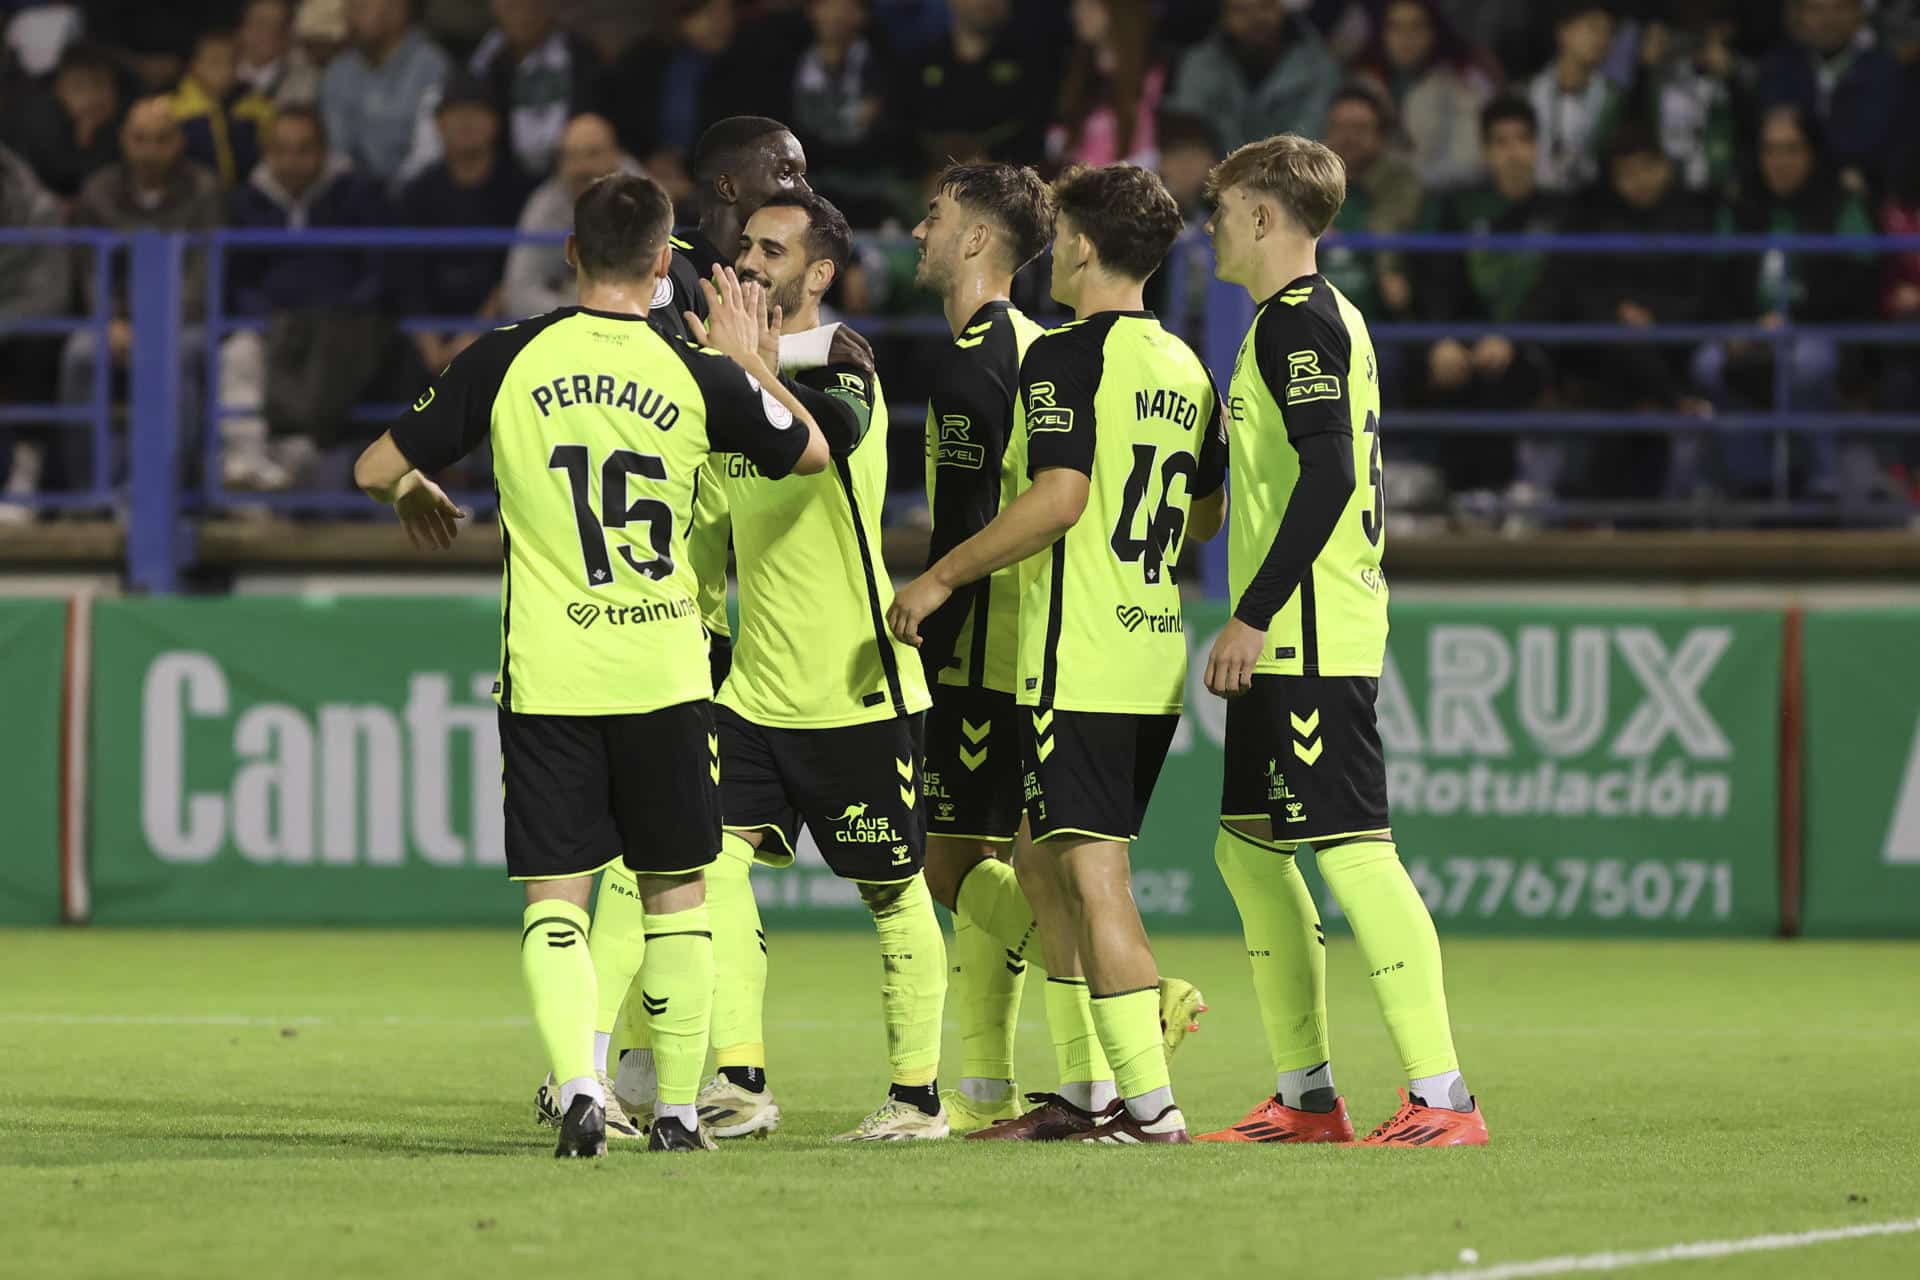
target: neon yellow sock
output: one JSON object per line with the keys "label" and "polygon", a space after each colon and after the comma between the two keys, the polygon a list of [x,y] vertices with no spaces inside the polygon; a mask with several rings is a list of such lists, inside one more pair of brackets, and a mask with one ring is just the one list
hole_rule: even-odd
{"label": "neon yellow sock", "polygon": [[622,867],[612,866],[602,873],[596,898],[589,944],[598,990],[598,1015],[593,1029],[598,1033],[613,1033],[635,976],[640,970],[645,948],[645,912],[635,877]]}
{"label": "neon yellow sock", "polygon": [[667,1105],[692,1104],[698,1093],[707,1052],[714,994],[714,949],[708,910],[705,904],[672,914],[646,917],[646,955],[638,985],[650,1023],[660,1102]]}
{"label": "neon yellow sock", "polygon": [[882,1006],[887,1032],[893,1084],[924,1087],[937,1080],[943,1008],[946,990],[946,961],[943,937],[923,875],[914,877],[878,907],[870,906],[878,932],[883,965]]}
{"label": "neon yellow sock", "polygon": [[1101,1046],[1112,1067],[1116,1090],[1123,1099],[1132,1099],[1171,1085],[1159,1018],[1159,988],[1151,988],[1090,998],[1091,1013]]}
{"label": "neon yellow sock", "polygon": [[1238,909],[1252,970],[1254,990],[1277,1074],[1327,1062],[1330,1058],[1326,1006],[1324,934],[1314,901],[1292,853],[1221,827],[1216,843],[1215,860]]}
{"label": "neon yellow sock", "polygon": [[1444,989],[1440,948],[1431,916],[1390,841],[1357,841],[1317,852],[1319,869],[1350,922],[1371,976],[1374,992],[1409,1080],[1458,1070]]}
{"label": "neon yellow sock", "polygon": [[1085,978],[1050,978],[1044,983],[1048,1022],[1055,1052],[1060,1084],[1112,1081],[1113,1075],[1096,1030]]}
{"label": "neon yellow sock", "polygon": [[594,1077],[594,1024],[597,996],[594,968],[589,952],[590,921],[586,911],[564,900],[550,899],[528,905],[524,913],[521,946],[522,972],[529,992],[535,1024],[547,1052],[550,1067],[557,1082]]}
{"label": "neon yellow sock", "polygon": [[[1010,866],[993,858],[979,863],[963,877],[957,897],[950,971],[950,1002],[955,1006],[962,1042],[961,1077],[969,1079],[1011,1081],[1017,1025],[1026,972],[1024,946],[1032,930],[1032,917]],[[1025,916],[1026,924],[1016,930],[1017,949],[1003,944],[993,929],[993,917]],[[985,926],[977,923],[971,911],[978,911],[990,921]],[[1002,884],[1012,889],[1011,896],[1000,891]],[[982,887],[970,892],[968,886],[978,883]],[[1001,910],[1011,900],[1013,909]]]}
{"label": "neon yellow sock", "polygon": [[995,859],[987,859],[975,865],[963,878],[956,894],[956,912],[987,933],[1007,952],[1023,960],[1037,935],[1034,915],[1011,864]]}
{"label": "neon yellow sock", "polygon": [[716,1066],[765,1067],[763,1012],[767,975],[766,939],[749,877],[755,851],[745,840],[729,832],[724,838],[720,857],[706,869],[707,905],[713,928],[715,983],[712,1029]]}

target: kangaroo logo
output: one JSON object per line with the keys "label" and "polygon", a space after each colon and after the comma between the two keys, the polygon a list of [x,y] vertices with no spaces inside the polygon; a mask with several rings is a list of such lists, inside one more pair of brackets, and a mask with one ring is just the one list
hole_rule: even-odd
{"label": "kangaroo logo", "polygon": [[850,804],[843,813],[830,820],[838,822],[857,820],[865,816],[869,808],[869,804],[865,803]]}

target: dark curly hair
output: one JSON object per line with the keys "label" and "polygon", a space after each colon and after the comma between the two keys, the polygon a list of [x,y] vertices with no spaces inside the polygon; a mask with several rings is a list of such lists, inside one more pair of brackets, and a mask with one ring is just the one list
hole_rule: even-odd
{"label": "dark curly hair", "polygon": [[1137,280],[1146,280],[1157,270],[1184,227],[1179,205],[1156,173],[1136,165],[1121,163],[1094,168],[1081,167],[1068,170],[1054,184],[1058,211],[1070,219],[1075,229],[1089,237],[1101,263],[1108,269]]}

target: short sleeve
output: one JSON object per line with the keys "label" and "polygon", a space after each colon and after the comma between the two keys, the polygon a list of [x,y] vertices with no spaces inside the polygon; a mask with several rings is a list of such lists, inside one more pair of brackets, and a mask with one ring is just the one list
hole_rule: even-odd
{"label": "short sleeve", "polygon": [[797,428],[791,412],[732,360],[718,352],[689,343],[669,340],[669,346],[684,360],[703,396],[709,445],[713,452],[740,452],[768,479],[787,476],[806,449],[808,434]]}
{"label": "short sleeve", "polygon": [[493,406],[512,360],[526,343],[518,325],[487,332],[456,357],[413,404],[408,413],[390,426],[390,433],[403,455],[417,470],[430,475],[448,467],[475,449],[489,434]]}
{"label": "short sleeve", "polygon": [[1225,483],[1228,465],[1228,444],[1222,407],[1217,388],[1212,387],[1210,379],[1211,410],[1198,442],[1197,463],[1192,492],[1195,498],[1210,497],[1221,489]]}
{"label": "short sleeve", "polygon": [[1048,468],[1065,467],[1091,476],[1095,451],[1095,399],[1101,377],[1100,356],[1103,345],[1099,332],[1070,328],[1034,340],[1020,368],[1020,405],[1026,423],[1029,477]]}
{"label": "short sleeve", "polygon": [[1289,439],[1296,441],[1327,432],[1353,433],[1348,385],[1351,340],[1343,324],[1328,316],[1321,308],[1332,299],[1323,286],[1301,305],[1288,305],[1283,297],[1268,304],[1257,322],[1254,343],[1260,373],[1281,409]]}

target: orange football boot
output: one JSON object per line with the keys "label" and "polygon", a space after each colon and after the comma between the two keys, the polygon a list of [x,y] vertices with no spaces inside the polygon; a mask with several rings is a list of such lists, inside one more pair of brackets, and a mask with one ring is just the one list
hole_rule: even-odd
{"label": "orange football boot", "polygon": [[1399,1093],[1403,1104],[1393,1117],[1379,1126],[1359,1144],[1386,1147],[1415,1147],[1469,1145],[1487,1145],[1489,1134],[1476,1100],[1471,1111],[1463,1112],[1427,1106],[1412,1100],[1403,1088]]}
{"label": "orange football boot", "polygon": [[1355,1133],[1343,1098],[1337,1099],[1333,1111],[1322,1113],[1288,1108],[1275,1097],[1268,1097],[1251,1110],[1244,1119],[1231,1127],[1196,1136],[1199,1142],[1265,1143],[1352,1143]]}

